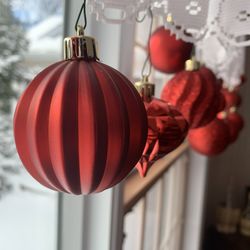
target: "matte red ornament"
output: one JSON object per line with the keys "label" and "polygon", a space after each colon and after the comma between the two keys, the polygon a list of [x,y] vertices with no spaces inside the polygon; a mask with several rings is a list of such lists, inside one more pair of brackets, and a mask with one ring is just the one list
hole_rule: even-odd
{"label": "matte red ornament", "polygon": [[227,109],[231,108],[232,107],[238,107],[241,105],[242,99],[241,101],[241,97],[238,93],[238,91],[234,90],[230,90],[226,88],[223,88],[221,91],[225,99],[226,104],[225,107]]}
{"label": "matte red ornament", "polygon": [[236,141],[238,137],[240,131],[243,129],[244,125],[244,121],[240,114],[239,114],[236,112],[230,112],[225,120],[225,121],[228,126],[230,134],[230,142],[232,143]]}
{"label": "matte red ornament", "polygon": [[217,82],[216,78],[212,72],[208,69],[204,67],[199,68],[201,69],[188,71],[189,70],[182,71],[178,73],[167,83],[163,89],[161,96],[162,99],[176,107],[178,111],[182,113],[182,114],[189,123],[190,127],[193,128],[204,126],[213,120],[220,109],[222,109],[222,103],[220,91],[221,86]]}
{"label": "matte red ornament", "polygon": [[244,128],[244,120],[241,115],[236,112],[229,112],[228,117],[227,115],[227,119],[230,123],[234,123],[235,127],[240,131],[241,130]]}
{"label": "matte red ornament", "polygon": [[216,155],[224,151],[228,145],[229,144],[230,136],[228,127],[223,121],[216,118],[210,123],[203,127],[202,127],[195,129],[191,129],[188,134],[188,140],[192,148],[198,152],[207,156],[211,156]]}
{"label": "matte red ornament", "polygon": [[147,113],[148,119],[148,136],[146,144],[142,156],[140,160],[136,166],[139,172],[141,177],[145,177],[148,170],[153,163],[157,160],[164,156],[178,147],[184,140],[187,134],[189,126],[187,122],[184,118],[174,107],[169,105],[165,102],[157,98],[153,98],[150,102],[144,102]]}
{"label": "matte red ornament", "polygon": [[19,100],[14,117],[14,133],[17,150],[24,165],[30,174],[44,186],[59,191],[76,194],[88,194],[94,192],[99,192],[111,187],[120,182],[133,168],[141,157],[147,139],[147,118],[144,106],[140,96],[130,81],[118,71],[96,60],[95,51],[93,54],[94,44],[88,37],[78,36],[66,41],[70,45],[66,54],[67,60],[56,63],[46,68],[33,79]]}
{"label": "matte red ornament", "polygon": [[182,41],[181,39],[176,39],[176,36],[162,26],[155,30],[155,32],[151,36],[149,40],[149,49],[150,59],[153,66],[158,70],[165,73],[175,73],[184,69],[186,59],[189,59],[192,49],[193,44]]}

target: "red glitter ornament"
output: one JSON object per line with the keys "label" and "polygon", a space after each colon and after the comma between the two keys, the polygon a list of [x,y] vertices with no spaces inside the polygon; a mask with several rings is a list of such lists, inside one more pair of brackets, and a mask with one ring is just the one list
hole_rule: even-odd
{"label": "red glitter ornament", "polygon": [[228,145],[229,144],[230,136],[228,127],[223,121],[216,118],[210,123],[203,127],[202,127],[195,129],[191,129],[188,134],[188,140],[192,148],[198,152],[207,156],[211,156],[216,155],[224,151]]}
{"label": "red glitter ornament", "polygon": [[22,161],[27,170],[35,179],[48,188],[64,192],[76,194],[88,194],[94,192],[99,192],[111,187],[120,182],[132,169],[140,158],[144,148],[147,136],[147,118],[144,106],[140,96],[130,81],[118,71],[97,61],[94,42],[92,38],[83,36],[80,32],[77,37],[70,37],[65,40],[66,52],[66,60],[51,65],[37,75],[31,82],[20,99],[17,106],[14,119],[14,133],[17,150]]}
{"label": "red glitter ornament", "polygon": [[241,101],[241,97],[238,93],[238,91],[234,90],[230,90],[226,88],[223,88],[221,91],[225,99],[226,105],[226,109],[228,109],[232,107],[238,107],[241,105],[242,99]]}
{"label": "red glitter ornament", "polygon": [[147,112],[148,122],[148,136],[146,144],[142,156],[140,160],[136,166],[139,172],[141,177],[145,177],[148,170],[151,165],[158,159],[164,156],[178,147],[184,140],[187,134],[189,126],[185,119],[174,107],[159,99],[150,97],[153,91],[153,89],[149,95],[146,93],[149,86],[150,88],[150,83],[144,83],[144,87],[140,86],[139,92],[143,95],[144,103]]}
{"label": "red glitter ornament", "polygon": [[215,118],[219,110],[222,109],[222,103],[220,91],[221,86],[217,82],[216,78],[213,73],[208,69],[204,67],[196,70],[188,70],[182,71],[176,74],[165,86],[162,92],[161,97],[162,99],[176,107],[179,110],[189,123],[191,128],[195,128],[203,126],[207,124]]}
{"label": "red glitter ornament", "polygon": [[190,56],[193,44],[182,41],[181,39],[176,39],[176,35],[169,33],[171,32],[162,26],[155,30],[155,32],[151,36],[149,40],[149,49],[150,59],[152,64],[156,69],[165,73],[174,73],[183,70],[185,65],[185,62]]}

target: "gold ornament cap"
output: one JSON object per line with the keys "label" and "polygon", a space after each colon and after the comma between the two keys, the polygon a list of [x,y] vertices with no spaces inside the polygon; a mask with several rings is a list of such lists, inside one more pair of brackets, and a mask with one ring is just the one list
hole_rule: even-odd
{"label": "gold ornament cap", "polygon": [[195,59],[197,58],[193,57],[192,58],[186,61],[185,64],[185,70],[188,71],[194,71],[199,69],[200,67],[200,62]]}
{"label": "gold ornament cap", "polygon": [[219,118],[224,120],[225,119],[227,118],[228,114],[226,111],[222,111],[218,113]]}
{"label": "gold ornament cap", "polygon": [[229,108],[229,112],[232,113],[238,112],[237,111],[237,107],[235,106],[233,106]]}
{"label": "gold ornament cap", "polygon": [[172,15],[170,12],[168,15],[167,13],[166,21],[170,24],[174,24]]}
{"label": "gold ornament cap", "polygon": [[97,55],[95,42],[94,38],[88,36],[84,36],[84,30],[82,26],[78,25],[77,30],[77,35],[72,37],[66,37],[64,40],[64,59],[66,60],[77,59],[90,60],[94,60],[98,59]]}
{"label": "gold ornament cap", "polygon": [[155,91],[155,86],[154,84],[149,82],[148,76],[142,76],[144,77],[140,80],[142,81],[135,82],[134,86],[142,97],[144,101],[150,101],[154,95]]}

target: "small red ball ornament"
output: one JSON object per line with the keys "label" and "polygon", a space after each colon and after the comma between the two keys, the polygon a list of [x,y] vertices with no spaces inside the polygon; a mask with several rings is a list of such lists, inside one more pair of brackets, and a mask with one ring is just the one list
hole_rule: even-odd
{"label": "small red ball ornament", "polygon": [[242,99],[241,101],[241,97],[238,93],[238,91],[234,90],[230,90],[226,88],[223,88],[221,91],[225,99],[225,104],[226,102],[225,108],[228,109],[232,107],[238,107],[241,105]]}
{"label": "small red ball ornament", "polygon": [[244,121],[241,115],[237,113],[235,109],[233,108],[231,108],[231,110],[227,112],[220,112],[217,117],[225,122],[225,123],[228,127],[230,134],[230,143],[232,143],[236,141],[241,130],[243,129],[244,125]]}
{"label": "small red ball ornament", "polygon": [[[187,63],[187,70],[179,72],[167,83],[163,89],[161,96],[162,99],[176,107],[182,114],[189,123],[191,128],[195,128],[199,127],[204,126],[214,119],[219,110],[222,109],[222,103],[220,91],[221,86],[217,82],[216,78],[212,72],[208,69],[204,67],[198,68],[198,65],[193,64],[192,59],[191,62]],[[189,67],[189,63],[191,63],[190,69]]]}
{"label": "small red ball ornament", "polygon": [[165,73],[174,73],[183,70],[185,65],[185,61],[189,58],[192,50],[192,44],[184,41],[180,39],[176,39],[176,36],[162,26],[161,26],[152,34],[149,40],[149,49],[150,59],[153,66],[158,70]]}
{"label": "small red ball ornament", "polygon": [[192,148],[198,152],[207,156],[211,156],[216,155],[224,151],[228,145],[229,143],[230,137],[229,130],[227,126],[223,121],[216,118],[211,122],[205,126],[195,129],[191,129],[188,134],[188,140]]}
{"label": "small red ball ornament", "polygon": [[136,82],[136,86],[139,92],[141,93],[147,113],[148,121],[148,135],[146,145],[143,152],[142,156],[140,160],[136,166],[139,172],[141,177],[145,177],[150,166],[157,160],[161,158],[178,147],[184,140],[187,134],[189,126],[185,119],[174,107],[159,99],[152,97],[154,90],[154,85],[145,81],[140,82]]}
{"label": "small red ball ornament", "polygon": [[66,51],[66,60],[51,65],[36,76],[31,82],[20,99],[17,106],[14,119],[14,133],[17,150],[24,165],[30,174],[38,181],[46,187],[59,191],[76,194],[88,194],[94,192],[99,192],[111,187],[120,182],[132,169],[141,157],[147,139],[147,118],[144,106],[140,96],[130,81],[118,71],[96,60],[95,44],[93,38],[88,37],[78,34],[78,36],[66,38],[65,43]]}
{"label": "small red ball ornament", "polygon": [[244,127],[244,121],[241,115],[236,112],[229,112],[228,116],[227,117],[228,122],[232,124],[234,124],[234,126],[239,130],[237,131],[241,131]]}

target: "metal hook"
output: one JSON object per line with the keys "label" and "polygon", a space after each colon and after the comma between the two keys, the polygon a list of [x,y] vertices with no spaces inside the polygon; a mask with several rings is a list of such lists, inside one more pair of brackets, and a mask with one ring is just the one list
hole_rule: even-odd
{"label": "metal hook", "polygon": [[83,29],[85,29],[87,25],[87,21],[86,10],[86,0],[84,0],[84,1],[79,12],[75,25],[75,30],[77,33],[79,20],[80,18],[83,11],[84,19],[84,24]]}

